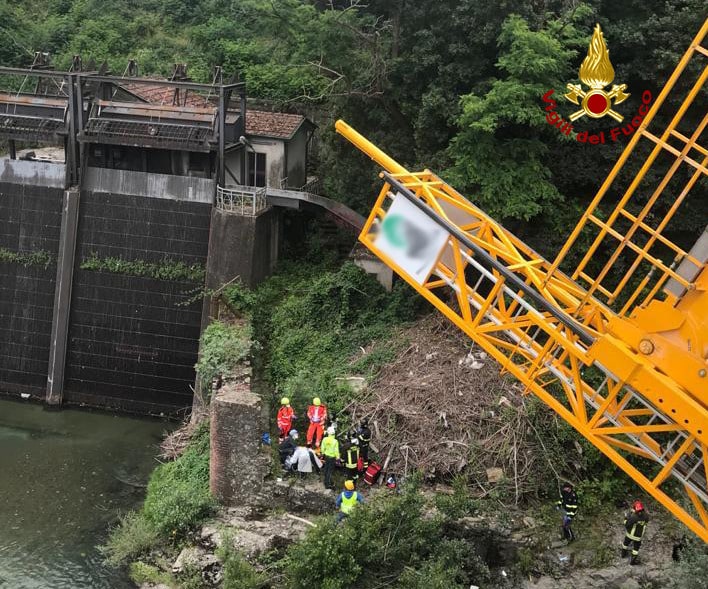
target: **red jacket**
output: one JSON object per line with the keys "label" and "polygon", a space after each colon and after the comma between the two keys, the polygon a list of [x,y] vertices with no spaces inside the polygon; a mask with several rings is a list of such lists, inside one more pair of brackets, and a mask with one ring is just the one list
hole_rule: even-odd
{"label": "red jacket", "polygon": [[307,412],[307,416],[311,423],[316,423],[316,424],[324,426],[327,418],[327,409],[325,405],[316,406],[314,405],[310,405]]}
{"label": "red jacket", "polygon": [[277,414],[277,424],[279,428],[282,428],[290,426],[293,418],[295,417],[294,410],[289,406],[282,406],[279,410]]}

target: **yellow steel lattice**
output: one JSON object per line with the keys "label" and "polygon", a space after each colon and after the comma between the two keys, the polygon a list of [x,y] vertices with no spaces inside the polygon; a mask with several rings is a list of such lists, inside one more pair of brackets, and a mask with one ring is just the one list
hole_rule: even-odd
{"label": "yellow steel lattice", "polygon": [[[645,118],[552,265],[552,270],[557,269],[581,243],[591,242],[580,263],[568,269],[573,279],[587,286],[587,297],[594,296],[606,302],[621,316],[629,316],[636,305],[646,305],[650,300],[672,295],[662,289],[668,280],[676,281],[674,292],[687,287],[691,281],[676,271],[680,261],[690,261],[700,267],[703,262],[691,257],[689,253],[665,237],[667,227],[676,233],[677,227],[671,225],[680,207],[690,198],[695,198],[696,209],[705,211],[705,202],[708,197],[708,92],[706,85],[708,77],[708,49],[701,44],[706,42],[706,28],[704,24]],[[678,109],[670,112],[666,100],[679,82],[687,91]],[[640,170],[628,180],[623,173],[628,164],[642,162]],[[657,114],[671,121],[663,131],[656,128]]]}
{"label": "yellow steel lattice", "polygon": [[[412,174],[340,120],[336,129],[383,168],[384,184],[359,239],[531,391],[568,422],[694,532],[708,542],[708,467],[706,463],[708,440],[708,277],[703,263],[664,237],[664,218],[673,216],[685,195],[653,225],[651,213],[676,171],[671,165],[638,209],[630,204],[632,196],[659,155],[650,156],[607,219],[599,213],[599,203],[642,136],[650,139],[644,126],[629,146],[555,263],[549,263],[428,170]],[[428,277],[421,281],[379,247],[377,238],[396,199],[405,199],[448,233],[445,243]],[[657,150],[676,156],[677,166],[688,165],[698,174],[705,174],[705,161],[692,157],[705,125],[687,134],[677,130],[677,125],[698,94],[706,77],[705,69],[666,132],[655,136]],[[560,271],[561,264],[583,230],[592,226],[602,233],[571,277]],[[644,121],[648,126],[693,54],[708,55],[700,45],[708,30],[708,20]],[[689,279],[653,254],[655,242],[699,268]],[[613,264],[629,251],[635,258],[621,276],[616,284],[607,284]],[[665,145],[672,132],[681,134],[687,150],[683,156],[672,153]],[[618,243],[599,265],[593,254],[603,252],[607,235]],[[674,280],[682,292],[659,297],[659,289],[667,287],[667,280]],[[650,276],[633,282],[632,277],[646,263],[655,268]],[[671,478],[681,483],[678,487],[664,484]],[[611,306],[619,301],[623,304],[617,313]],[[698,180],[685,184],[686,194]]]}

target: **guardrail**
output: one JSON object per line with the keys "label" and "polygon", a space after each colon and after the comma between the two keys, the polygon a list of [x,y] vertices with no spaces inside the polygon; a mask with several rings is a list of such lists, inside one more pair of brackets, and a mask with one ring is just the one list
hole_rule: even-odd
{"label": "guardrail", "polygon": [[265,187],[237,187],[226,188],[218,186],[217,188],[216,207],[222,210],[244,216],[255,216],[267,208],[266,191]]}

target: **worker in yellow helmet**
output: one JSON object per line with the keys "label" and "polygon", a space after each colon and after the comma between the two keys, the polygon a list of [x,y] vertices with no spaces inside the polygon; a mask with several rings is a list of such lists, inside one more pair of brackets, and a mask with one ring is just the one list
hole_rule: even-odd
{"label": "worker in yellow helmet", "polygon": [[290,399],[284,396],[281,400],[281,406],[277,414],[277,424],[279,431],[280,442],[286,439],[292,427],[292,423],[296,416],[293,409],[290,405]]}
{"label": "worker in yellow helmet", "polygon": [[340,521],[350,514],[356,505],[364,502],[362,495],[355,490],[354,480],[347,480],[344,485],[345,489],[336,499],[336,505],[339,510],[337,521]]}
{"label": "worker in yellow helmet", "polygon": [[315,442],[315,451],[319,452],[321,442],[324,432],[324,425],[327,419],[327,408],[321,401],[319,397],[315,397],[308,409],[307,414],[310,424],[308,428],[306,440],[308,447],[312,447],[313,441]]}

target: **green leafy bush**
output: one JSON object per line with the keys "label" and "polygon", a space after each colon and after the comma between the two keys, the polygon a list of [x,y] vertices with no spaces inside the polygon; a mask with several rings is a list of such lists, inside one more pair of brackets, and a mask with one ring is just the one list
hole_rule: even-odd
{"label": "green leafy bush", "polygon": [[180,537],[206,519],[213,511],[215,504],[209,489],[209,428],[203,425],[194,437],[185,451],[177,460],[160,465],[154,471],[148,484],[147,494],[142,513],[146,520],[153,525],[163,539]]}
{"label": "green leafy bush", "polygon": [[452,485],[453,489],[453,494],[437,494],[435,497],[435,505],[443,514],[452,519],[458,519],[466,516],[475,514],[479,509],[479,502],[471,496],[467,483],[466,477],[459,475],[453,479]]}
{"label": "green leafy bush", "polygon": [[254,292],[240,282],[235,282],[223,289],[222,297],[233,311],[239,312],[245,314],[249,314],[252,310],[257,298]]}
{"label": "green leafy bush", "polygon": [[251,564],[247,562],[245,558],[234,549],[232,542],[227,533],[222,544],[217,552],[217,555],[223,564],[223,589],[259,589],[265,585],[265,576],[261,573],[257,572]]}
{"label": "green leafy bush", "polygon": [[704,589],[706,582],[706,578],[708,578],[708,554],[703,543],[699,542],[689,542],[686,547],[681,553],[681,559],[675,566],[666,589]]}
{"label": "green leafy bush", "polygon": [[263,343],[266,353],[267,375],[280,394],[286,394],[296,407],[305,407],[314,395],[321,397],[331,410],[338,411],[347,404],[351,396],[351,389],[338,378],[358,372],[367,375],[375,373],[381,365],[392,358],[391,348],[375,348],[376,352],[352,365],[349,360],[362,346],[376,340],[385,341],[394,328],[416,317],[425,304],[405,283],[396,283],[392,293],[387,293],[377,281],[352,263],[347,263],[336,269],[299,263],[285,265],[256,291],[257,302],[253,308],[253,324],[256,335]]}
{"label": "green leafy bush", "polygon": [[418,480],[409,479],[398,494],[375,497],[370,503],[358,506],[342,524],[337,524],[334,518],[323,520],[317,529],[310,531],[305,539],[289,548],[283,565],[293,589],[316,587],[323,589],[369,588],[387,586],[403,589],[413,587],[468,587],[472,581],[478,582],[489,578],[489,570],[479,559],[469,554],[469,547],[465,542],[445,537],[445,518],[427,515],[425,501],[419,490]]}
{"label": "green leafy bush", "polygon": [[111,533],[106,544],[100,549],[111,566],[118,566],[146,553],[158,542],[159,534],[157,527],[150,521],[143,517],[142,513],[130,512],[121,518],[117,527]]}
{"label": "green leafy bush", "polygon": [[129,564],[129,575],[135,584],[140,585],[147,583],[156,584],[163,584],[172,587],[174,579],[167,573],[152,565],[147,564],[141,561],[137,561]]}
{"label": "green leafy bush", "polygon": [[213,321],[205,330],[202,336],[200,344],[200,357],[195,367],[203,386],[208,386],[215,377],[221,374],[227,376],[244,360],[249,356],[253,345],[251,328],[249,323],[237,324],[228,324],[218,321]]}

